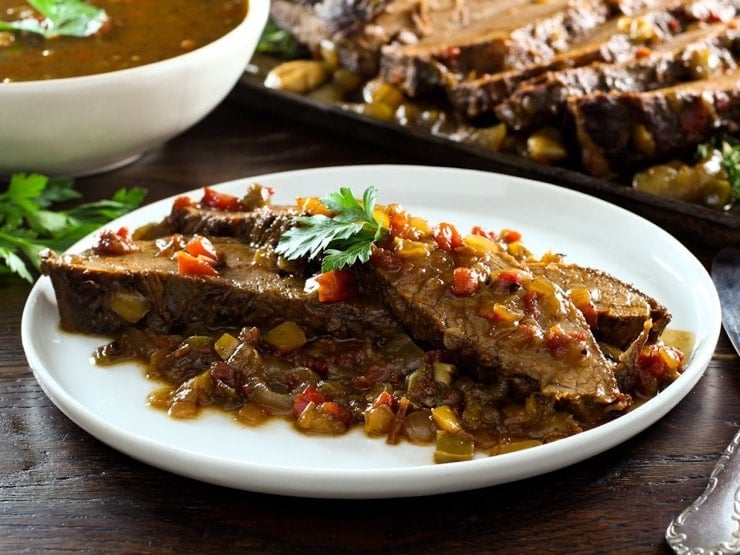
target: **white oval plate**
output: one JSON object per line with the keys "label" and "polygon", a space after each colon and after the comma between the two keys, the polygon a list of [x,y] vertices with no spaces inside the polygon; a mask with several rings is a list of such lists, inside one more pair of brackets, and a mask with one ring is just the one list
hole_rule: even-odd
{"label": "white oval plate", "polygon": [[[22,316],[22,341],[30,365],[43,391],[71,420],[95,437],[122,452],[161,469],[207,482],[252,491],[301,496],[337,498],[372,498],[423,495],[471,489],[523,479],[570,465],[613,447],[647,428],[673,408],[697,383],[709,362],[720,332],[720,309],[716,290],[704,267],[676,239],[642,218],[598,199],[543,183],[486,172],[430,167],[377,165],[324,168],[263,175],[217,185],[218,190],[242,195],[247,185],[256,182],[276,188],[275,203],[291,203],[296,196],[323,195],[346,185],[359,195],[367,186],[377,186],[381,203],[397,202],[433,223],[449,220],[465,232],[475,224],[497,230],[506,226],[521,231],[528,247],[538,255],[549,249],[566,254],[568,261],[601,268],[636,286],[665,304],[673,314],[672,328],[692,331],[696,344],[687,355],[685,373],[658,396],[630,413],[599,427],[562,440],[518,452],[439,466],[432,462],[433,446],[386,445],[383,440],[369,439],[359,430],[338,438],[305,437],[280,420],[255,428],[242,427],[220,412],[209,411],[194,421],[177,421],[147,406],[145,396],[157,386],[146,379],[140,366],[126,364],[104,369],[92,365],[90,355],[105,339],[60,332],[54,292],[47,277],[41,277],[32,290]],[[172,198],[140,208],[110,225],[134,227],[163,218],[170,210]],[[76,251],[91,245],[90,236],[71,249]],[[202,191],[192,191],[193,198],[200,198]]]}

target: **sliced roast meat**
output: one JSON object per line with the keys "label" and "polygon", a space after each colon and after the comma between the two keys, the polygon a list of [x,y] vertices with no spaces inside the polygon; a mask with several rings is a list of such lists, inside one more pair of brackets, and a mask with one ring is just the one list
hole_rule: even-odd
{"label": "sliced roast meat", "polygon": [[584,169],[592,175],[607,176],[647,163],[687,153],[719,132],[736,133],[740,128],[740,70],[735,70],[721,76],[648,92],[636,93],[599,93],[569,98],[567,106],[575,125]]}
{"label": "sliced roast meat", "polygon": [[598,91],[609,92],[640,92],[663,88],[694,80],[720,74],[737,67],[736,55],[740,55],[740,31],[737,27],[737,19],[729,24],[720,24],[682,34],[674,40],[660,46],[650,54],[631,61],[615,64],[592,64],[588,66],[546,73],[521,85],[508,99],[497,106],[495,112],[500,120],[516,131],[529,130],[545,125],[559,124],[568,98],[590,94]]}
{"label": "sliced roast meat", "polygon": [[400,330],[400,326],[381,303],[359,297],[348,303],[324,303],[319,301],[316,292],[306,292],[305,280],[281,273],[260,251],[232,239],[211,239],[221,256],[218,276],[187,275],[178,271],[178,264],[168,252],[172,245],[181,243],[179,236],[167,240],[134,242],[135,249],[127,254],[105,255],[92,251],[58,256],[50,251],[46,253],[41,262],[42,272],[50,277],[56,294],[62,330],[89,334],[114,335],[131,325],[148,328],[159,333],[178,333],[193,326],[220,327],[271,326],[287,321],[295,321],[304,329],[315,334],[330,334],[336,337],[363,337],[381,339]]}
{"label": "sliced roast meat", "polygon": [[[593,336],[583,315],[558,286],[543,276],[535,276],[516,260],[499,250],[455,249],[454,253],[439,247],[430,239],[416,244],[405,241],[390,242],[376,250],[370,263],[360,269],[362,283],[385,301],[415,340],[443,348],[459,363],[477,370],[483,380],[490,373],[534,382],[543,394],[558,401],[586,420],[613,408],[626,406],[629,400],[618,388],[615,377],[615,366],[606,359]],[[465,274],[477,284],[474,288],[461,291],[456,288],[461,274]]]}
{"label": "sliced roast meat", "polygon": [[604,26],[609,29],[595,41],[575,47],[567,52],[556,56],[550,62],[531,64],[521,68],[487,74],[471,79],[451,80],[446,83],[446,94],[452,108],[466,118],[472,120],[494,115],[496,107],[512,95],[521,84],[549,71],[558,71],[581,66],[594,62],[618,62],[634,59],[635,53],[639,47],[625,35],[616,32],[617,25],[616,21],[611,21]]}
{"label": "sliced roast meat", "polygon": [[286,206],[268,206],[246,211],[230,211],[202,206],[198,203],[175,203],[167,217],[162,221],[153,225],[143,226],[135,231],[134,238],[141,240],[149,240],[176,233],[191,235],[197,234],[212,237],[230,237],[235,238],[246,244],[257,247],[276,244],[280,237],[289,226],[292,218],[298,215],[297,208]]}
{"label": "sliced roast meat", "polygon": [[416,0],[326,0],[309,3],[295,0],[272,0],[271,15],[278,25],[290,31],[312,50],[319,50],[322,40],[333,43],[343,67],[366,76],[373,76],[378,73],[380,48],[395,41],[402,44],[414,43],[426,36],[461,28],[478,20],[499,12],[507,6],[528,4],[531,0],[439,0],[432,2]]}
{"label": "sliced roast meat", "polygon": [[398,87],[411,97],[421,96],[443,88],[450,75],[462,76],[472,72],[479,74],[497,72],[535,63],[546,63],[575,44],[612,15],[613,5],[605,0],[554,0],[549,2],[536,2],[510,7],[487,19],[482,19],[459,30],[436,33],[409,45],[390,44],[381,49],[380,75],[384,80]]}
{"label": "sliced roast meat", "polygon": [[[607,273],[571,264],[529,262],[528,267],[536,274],[542,274],[559,286],[569,295],[576,290],[585,290],[589,292],[592,306],[575,305],[594,319],[592,330],[598,340],[623,350],[639,335],[646,320],[653,319],[653,339],[657,339],[671,317],[659,302]],[[290,219],[299,212],[295,207],[283,206],[267,206],[253,211],[241,212],[231,212],[202,207],[197,203],[175,203],[170,214],[164,220],[164,234],[160,225],[136,231],[136,235],[143,239],[149,239],[173,233],[200,234],[211,236],[232,237],[251,245],[269,249],[275,247],[282,232],[291,224]],[[291,270],[296,275],[306,277],[318,268],[311,265],[305,267],[293,264]]]}
{"label": "sliced roast meat", "polygon": [[[524,83],[544,74],[557,78],[561,74],[597,62],[612,64],[634,61],[645,54],[646,49],[667,50],[680,48],[680,44],[673,44],[674,38],[684,33],[692,34],[694,38],[674,40],[696,40],[696,34],[707,32],[700,29],[694,32],[692,27],[720,21],[725,22],[735,17],[736,9],[724,0],[668,0],[653,6],[647,11],[630,16],[612,18],[598,27],[585,39],[546,63],[538,63],[511,70],[481,75],[471,79],[453,80],[447,83],[447,95],[455,111],[470,119],[475,119],[485,115],[491,116],[498,105],[504,102]],[[528,106],[514,106],[511,100],[507,103],[509,111],[515,108],[525,113],[529,110]],[[547,99],[536,99],[543,105]]]}

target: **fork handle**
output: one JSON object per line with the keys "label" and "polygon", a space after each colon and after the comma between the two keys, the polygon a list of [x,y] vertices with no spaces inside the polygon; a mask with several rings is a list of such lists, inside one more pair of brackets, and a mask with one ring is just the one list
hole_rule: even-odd
{"label": "fork handle", "polygon": [[722,555],[740,553],[740,429],[732,440],[725,450],[711,473],[708,484],[704,492],[676,518],[671,522],[666,531],[666,540],[677,555],[692,554]]}

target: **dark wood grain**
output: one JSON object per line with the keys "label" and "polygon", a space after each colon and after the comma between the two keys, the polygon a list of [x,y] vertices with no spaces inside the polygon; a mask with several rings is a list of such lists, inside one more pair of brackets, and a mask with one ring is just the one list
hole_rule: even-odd
{"label": "dark wood grain", "polygon": [[[622,445],[576,465],[543,476],[481,490],[423,498],[393,500],[343,501],[286,498],[221,488],[166,473],[126,457],[83,432],[54,407],[35,382],[24,355],[20,339],[21,312],[31,286],[14,278],[0,279],[0,553],[207,553],[348,553],[352,552],[433,553],[668,553],[663,534],[669,521],[704,490],[710,470],[740,423],[740,365],[723,335],[714,359],[696,388],[660,422]],[[352,141],[226,103],[195,128],[123,169],[77,180],[87,200],[104,197],[120,186],[142,185],[150,189],[150,201],[207,184],[263,173],[314,166],[381,162],[414,163],[412,159],[364,143]],[[712,252],[693,245],[694,252],[709,262]]]}

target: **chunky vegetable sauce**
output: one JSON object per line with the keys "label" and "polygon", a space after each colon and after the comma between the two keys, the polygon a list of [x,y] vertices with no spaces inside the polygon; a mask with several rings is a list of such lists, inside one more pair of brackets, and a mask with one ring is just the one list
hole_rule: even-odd
{"label": "chunky vegetable sauce", "polygon": [[[62,78],[102,73],[134,67],[170,58],[193,50],[216,40],[238,25],[246,16],[247,4],[244,0],[95,0],[90,3],[105,10],[110,19],[98,33],[90,37],[60,37],[46,39],[36,33],[0,31],[0,82],[25,81]],[[0,20],[11,21],[26,18],[31,8],[27,3],[16,0],[0,0]]]}

